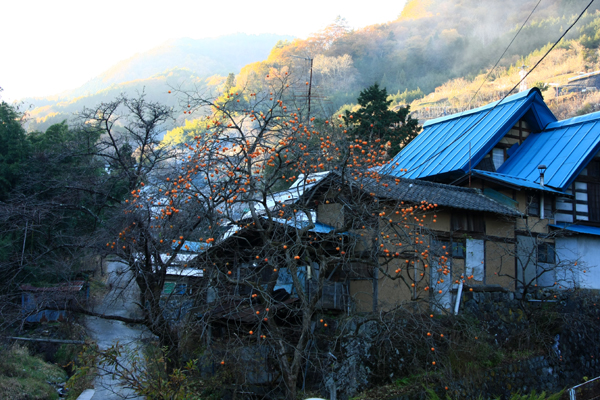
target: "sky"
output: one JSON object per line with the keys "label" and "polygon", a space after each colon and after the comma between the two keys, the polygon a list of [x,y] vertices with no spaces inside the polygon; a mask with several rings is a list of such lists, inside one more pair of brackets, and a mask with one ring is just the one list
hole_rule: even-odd
{"label": "sky", "polygon": [[82,0],[26,1],[4,0],[0,17],[0,34],[5,38],[2,43],[0,60],[0,85],[4,90],[0,95],[3,101],[13,101],[24,97],[47,96],[76,88],[121,60],[150,49],[169,39],[188,37],[196,39],[238,33],[254,34],[267,33],[284,34],[304,38],[331,23],[340,14],[353,29],[394,20],[399,16],[406,0],[372,0],[368,2],[328,0],[277,1],[249,0],[208,1],[204,0],[160,2],[156,1],[105,0],[97,2]]}

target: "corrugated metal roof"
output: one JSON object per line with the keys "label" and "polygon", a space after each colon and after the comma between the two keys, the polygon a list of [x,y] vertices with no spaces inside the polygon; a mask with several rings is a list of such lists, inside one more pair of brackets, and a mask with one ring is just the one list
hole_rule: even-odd
{"label": "corrugated metal roof", "polygon": [[[304,228],[310,224],[310,222],[307,217],[302,217],[302,213],[298,213],[301,217],[294,220],[290,220],[282,218],[273,218],[272,220],[279,223],[288,225],[294,228],[299,230]],[[329,233],[335,230],[335,228],[331,226],[318,222],[316,222],[316,214],[314,211],[313,214],[312,221],[314,221],[314,227],[308,231],[319,233]],[[266,216],[262,218],[268,219]]]}
{"label": "corrugated metal roof", "polygon": [[81,280],[76,280],[78,281],[73,281],[60,283],[52,286],[36,287],[29,284],[24,284],[20,286],[21,290],[29,292],[44,292],[48,293],[71,292],[78,292],[82,290],[85,285],[85,281]]}
{"label": "corrugated metal roof", "polygon": [[568,78],[568,82],[571,82],[579,80],[588,78],[592,76],[595,76],[600,74],[600,71],[596,71],[588,73],[579,75],[574,77]]}
{"label": "corrugated metal roof", "polygon": [[[414,179],[431,177],[446,174],[459,176],[468,171],[470,152],[471,166],[475,166],[514,125],[520,119],[525,117],[535,130],[541,130],[549,123],[557,120],[544,103],[540,91],[535,88],[508,97],[501,102],[495,102],[479,108],[425,122],[423,131],[387,165],[379,173]],[[400,172],[400,169],[408,169],[408,172]]]}
{"label": "corrugated metal roof", "polygon": [[514,186],[518,188],[537,190],[548,192],[556,194],[563,194],[562,192],[558,191],[547,186],[542,186],[538,183],[524,179],[524,178],[493,172],[478,170],[472,170],[472,175],[480,178],[498,182],[510,186]]}
{"label": "corrugated metal roof", "polygon": [[[303,196],[303,194],[312,188],[330,172],[325,171],[323,172],[315,173],[308,175],[300,174],[294,183],[286,190],[274,193],[268,195],[266,205],[268,209],[271,209],[282,204],[288,204],[293,203]],[[255,200],[254,203],[255,213],[262,214],[266,212],[263,204],[259,200]],[[250,218],[252,214],[248,205],[245,209],[243,214],[240,220]]]}
{"label": "corrugated metal roof", "polygon": [[169,267],[167,269],[167,275],[186,277],[203,277],[204,273],[202,269],[192,268]]}
{"label": "corrugated metal roof", "polygon": [[600,112],[590,114],[549,124],[543,132],[530,134],[524,142],[506,162],[498,169],[499,173],[516,176],[539,184],[540,179],[538,166],[543,164],[547,167],[544,180],[546,185],[564,192],[598,151],[600,147]]}
{"label": "corrugated metal roof", "polygon": [[600,228],[598,227],[589,226],[572,224],[562,223],[555,224],[550,224],[551,227],[561,229],[567,230],[572,232],[600,236]]}

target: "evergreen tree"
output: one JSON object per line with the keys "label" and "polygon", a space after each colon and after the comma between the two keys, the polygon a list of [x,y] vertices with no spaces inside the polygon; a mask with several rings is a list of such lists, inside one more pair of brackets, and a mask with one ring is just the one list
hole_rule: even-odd
{"label": "evergreen tree", "polygon": [[393,157],[397,153],[416,136],[421,129],[417,120],[409,116],[410,109],[408,105],[395,111],[388,109],[393,100],[389,100],[386,88],[382,88],[376,83],[361,92],[357,100],[360,108],[353,112],[347,111],[343,117],[346,124],[349,128],[348,133],[355,138],[366,140],[370,143],[377,139],[385,145],[389,157]]}
{"label": "evergreen tree", "polygon": [[229,73],[225,83],[224,86],[224,92],[227,93],[234,87],[235,87],[235,74],[233,73]]}
{"label": "evergreen tree", "polygon": [[0,143],[3,143],[0,147],[0,200],[6,199],[7,195],[16,184],[20,175],[22,163],[26,158],[28,154],[29,148],[25,132],[21,124],[19,113],[14,107],[5,102],[0,102]]}

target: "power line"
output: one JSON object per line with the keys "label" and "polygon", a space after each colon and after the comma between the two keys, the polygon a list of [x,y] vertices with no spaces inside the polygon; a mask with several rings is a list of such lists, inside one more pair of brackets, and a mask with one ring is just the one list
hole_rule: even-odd
{"label": "power line", "polygon": [[[487,113],[483,116],[465,131],[441,150],[436,153],[418,165],[410,169],[410,171],[414,171],[427,163],[450,147],[453,144],[475,127],[509,96],[509,94],[519,86],[527,77],[546,57],[566,35],[579,20],[595,0],[591,0],[575,20],[554,43],[546,53],[542,57],[527,73],[514,87],[505,94],[503,98],[496,102],[493,107],[489,109]],[[451,183],[457,182],[455,181]]]}
{"label": "power line", "polygon": [[528,16],[516,33],[502,54],[498,59],[495,64],[485,77],[483,81],[470,100],[468,104],[469,106],[486,82],[489,77],[493,72],[498,65],[521,31],[527,23],[541,2],[541,0],[539,0]]}
{"label": "power line", "polygon": [[[569,27],[544,55],[534,66],[531,70],[529,70],[525,76],[511,89],[511,92],[517,87],[521,84],[521,82],[525,80],[530,73],[542,62],[545,58],[556,46],[566,35],[570,30],[579,20],[595,0],[591,0],[581,13],[580,13],[576,19]],[[507,94],[501,101],[509,95]]]}

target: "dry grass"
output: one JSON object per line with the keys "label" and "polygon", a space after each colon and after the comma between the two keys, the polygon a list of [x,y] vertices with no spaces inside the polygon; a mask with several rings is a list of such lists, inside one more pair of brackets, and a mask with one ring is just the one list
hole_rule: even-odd
{"label": "dry grass", "polygon": [[[472,80],[461,78],[451,80],[439,87],[432,93],[419,100],[414,101],[411,105],[411,110],[419,110],[425,107],[446,107],[461,110],[475,108],[499,99],[503,96],[520,81],[519,71],[521,65],[526,65],[530,68],[536,64],[547,50],[547,48],[543,48],[514,63],[509,67],[498,67],[483,85],[487,72],[478,76]],[[567,83],[567,79],[582,72],[588,72],[600,69],[600,65],[597,61],[600,50],[592,52],[583,48],[578,42],[572,41],[560,48],[555,48],[546,58],[527,78],[528,87],[532,87],[537,82],[563,84]],[[546,100],[551,100],[556,96],[552,89],[543,92]]]}
{"label": "dry grass", "polygon": [[600,111],[600,92],[592,92],[590,93],[574,93],[556,98],[551,99],[546,101],[551,110],[559,120],[567,119],[575,116],[588,114],[593,112]]}
{"label": "dry grass", "polygon": [[14,345],[8,348],[0,348],[0,393],[2,393],[2,398],[8,400],[27,400],[58,399],[58,395],[53,387],[46,382],[65,382],[67,378],[65,371],[57,366],[45,362],[39,358],[30,355],[28,349],[25,347]]}

